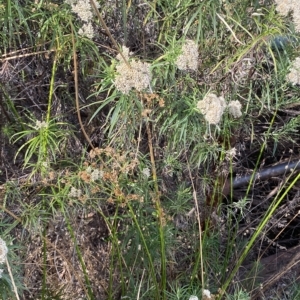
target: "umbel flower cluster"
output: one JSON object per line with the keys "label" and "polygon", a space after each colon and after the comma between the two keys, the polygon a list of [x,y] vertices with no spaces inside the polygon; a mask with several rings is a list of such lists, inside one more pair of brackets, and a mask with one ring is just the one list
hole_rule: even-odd
{"label": "umbel flower cluster", "polygon": [[122,46],[122,52],[124,59],[119,53],[116,57],[119,61],[116,67],[117,74],[114,81],[116,88],[124,94],[128,94],[134,87],[137,91],[141,91],[151,86],[150,85],[151,79],[152,77],[150,69],[150,64],[137,60],[133,59],[129,60],[130,53],[128,47]]}
{"label": "umbel flower cluster", "polygon": [[[8,251],[8,249],[4,240],[0,238],[0,264],[3,264],[6,260],[7,255]],[[3,269],[0,269],[0,278],[2,277]]]}
{"label": "umbel flower cluster", "polygon": [[227,106],[226,104],[225,100],[222,96],[218,97],[218,96],[212,93],[210,93],[205,96],[203,100],[198,101],[197,106],[197,107],[204,116],[205,120],[210,124],[212,124],[217,125],[221,120],[223,114],[226,108],[227,107],[229,112],[234,118],[238,118],[242,116],[241,107],[242,109],[241,103],[238,101],[231,101]]}
{"label": "umbel flower cluster", "polygon": [[293,19],[295,26],[296,31],[299,32],[300,32],[300,9],[299,0],[275,0],[276,5],[276,10],[282,15],[287,16],[291,11],[293,14]]}
{"label": "umbel flower cluster", "polygon": [[287,74],[286,79],[294,85],[299,84],[300,86],[300,57],[297,57],[292,63],[292,65],[290,69],[290,72]]}
{"label": "umbel flower cluster", "polygon": [[[91,21],[93,17],[93,13],[91,5],[89,0],[65,0],[66,3],[70,5],[73,13],[77,14],[80,19],[84,22],[83,26],[79,29],[78,34],[90,38],[90,39],[94,37],[94,30]],[[95,3],[98,9],[100,7],[98,2],[96,0]]]}
{"label": "umbel flower cluster", "polygon": [[176,62],[175,63],[180,70],[192,70],[196,71],[198,66],[198,59],[199,55],[198,50],[198,46],[194,41],[190,40],[186,40],[182,47],[181,52],[181,53],[177,58]]}
{"label": "umbel flower cluster", "polygon": [[36,123],[34,127],[36,130],[40,130],[44,128],[47,128],[48,126],[48,124],[44,121],[42,121],[36,120]]}

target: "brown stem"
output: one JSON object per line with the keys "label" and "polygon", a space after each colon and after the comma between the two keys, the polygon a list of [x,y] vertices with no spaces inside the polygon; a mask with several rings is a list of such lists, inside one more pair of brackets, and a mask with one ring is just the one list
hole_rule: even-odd
{"label": "brown stem", "polygon": [[114,38],[112,36],[109,29],[106,24],[98,10],[96,5],[94,1],[95,0],[90,0],[90,2],[101,24],[104,28],[107,34],[114,46],[118,51],[122,58],[129,68],[131,68],[130,64],[129,63],[122,52]]}

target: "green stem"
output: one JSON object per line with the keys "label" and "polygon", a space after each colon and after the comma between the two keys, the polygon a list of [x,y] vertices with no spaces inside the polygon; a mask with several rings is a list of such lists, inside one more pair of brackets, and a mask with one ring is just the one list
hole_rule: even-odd
{"label": "green stem", "polygon": [[47,124],[49,124],[51,114],[52,98],[54,91],[55,76],[57,68],[57,55],[58,57],[57,53],[54,58],[54,60],[52,68],[51,78],[50,83],[50,87],[48,101],[47,113],[46,120]]}
{"label": "green stem", "polygon": [[154,267],[151,255],[148,248],[145,238],[139,224],[132,207],[128,201],[127,205],[130,211],[131,215],[132,218],[140,235],[145,251],[149,261],[150,267],[150,272],[154,283],[156,287],[156,292],[157,294],[156,299],[158,300],[160,299],[159,290],[157,283]]}
{"label": "green stem", "polygon": [[[264,227],[270,218],[271,218],[272,214],[278,206],[282,200],[284,196],[291,187],[291,185],[290,185],[283,195],[280,198],[277,203],[278,193],[273,202],[276,204],[272,205],[271,205],[265,216],[261,222],[260,223],[256,231],[246,246],[236,264],[225,283],[222,287],[222,291],[225,292],[236,273],[249,252],[258,236],[262,231]],[[277,110],[274,114],[267,132],[264,143],[262,144],[258,158],[255,167],[253,174],[248,185],[245,197],[247,197],[252,186],[253,181],[255,177],[256,171],[260,162],[260,159],[263,153],[263,151],[267,143],[268,134],[270,133],[273,124],[277,115]],[[300,178],[300,174],[296,178]]]}
{"label": "green stem", "polygon": [[278,200],[277,199],[279,195],[278,193],[273,202],[270,206],[266,214],[266,215],[260,223],[258,227],[242,253],[229,277],[225,283],[222,288],[222,291],[226,291],[229,285],[237,271],[249,252],[253,245],[256,240],[261,233],[263,229],[279,205],[293,186],[300,180],[300,172],[297,176],[287,188],[283,194],[282,194]]}
{"label": "green stem", "polygon": [[163,228],[164,230],[164,222],[163,209],[161,205],[160,198],[160,194],[157,179],[157,175],[154,154],[152,140],[152,136],[149,124],[149,122],[146,123],[146,127],[148,138],[148,143],[149,147],[150,157],[152,168],[152,176],[154,184],[155,194],[155,203],[156,209],[158,216],[158,222],[160,242],[161,260],[161,292],[162,300],[166,300],[166,293],[165,295],[166,287],[166,257],[165,242]]}
{"label": "green stem", "polygon": [[88,293],[87,298],[87,299],[92,300],[94,300],[93,292],[92,290],[90,281],[88,275],[85,263],[80,250],[77,244],[76,238],[73,230],[65,213],[63,209],[62,210],[62,211],[64,215],[70,235],[73,241],[78,258],[83,271],[85,281]]}
{"label": "green stem", "polygon": [[[48,148],[49,126],[51,114],[52,101],[54,90],[55,76],[57,68],[57,58],[58,54],[56,53],[53,64],[52,69],[50,84],[49,94],[48,99],[48,103],[46,119],[47,127],[43,130],[41,138],[42,138],[41,142],[41,146],[39,156],[40,154],[39,161],[41,162],[45,162],[47,161],[46,156],[47,158]],[[42,174],[44,169],[42,166]]]}

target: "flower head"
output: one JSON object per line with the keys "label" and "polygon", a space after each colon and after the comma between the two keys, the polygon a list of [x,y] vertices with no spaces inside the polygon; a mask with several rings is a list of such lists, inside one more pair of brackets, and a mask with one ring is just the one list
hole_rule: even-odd
{"label": "flower head", "polygon": [[149,178],[150,176],[150,169],[148,168],[143,168],[142,173],[146,178]]}
{"label": "flower head", "polygon": [[130,56],[134,53],[130,52],[129,48],[125,46],[122,46],[122,55],[119,53],[116,57],[116,59],[122,62],[124,58],[128,61]]}
{"label": "flower head", "polygon": [[291,12],[293,13],[293,19],[295,26],[296,31],[299,32],[300,32],[300,11],[299,0],[275,0],[276,6],[277,4],[276,9],[279,13],[280,14],[286,16]]}
{"label": "flower head", "polygon": [[284,15],[288,15],[289,12],[293,10],[293,4],[294,6],[293,0],[275,0],[276,6],[277,4],[276,9],[279,13],[279,14]]}
{"label": "flower head", "polygon": [[230,149],[225,152],[226,155],[225,158],[228,162],[229,161],[236,157],[237,155],[237,150],[234,146],[234,148]]}
{"label": "flower head", "polygon": [[71,187],[71,189],[68,195],[69,197],[76,198],[80,198],[82,194],[82,191],[79,189],[77,189],[73,187]]}
{"label": "flower head", "polygon": [[90,21],[89,23],[85,24],[79,29],[78,34],[82,36],[86,36],[87,38],[92,39],[94,36],[94,30],[92,25]]}
{"label": "flower head", "polygon": [[6,242],[2,239],[0,237],[0,263],[4,263],[5,262],[8,251],[8,249],[6,245]]}
{"label": "flower head", "polygon": [[[93,11],[89,0],[65,0],[65,2],[71,6],[71,8],[72,12],[76,14],[85,24],[79,29],[78,34],[82,36],[85,36],[91,39],[94,35],[94,30],[92,26],[91,21],[93,17]],[[99,8],[99,3],[95,1],[96,7]]]}
{"label": "flower head", "polygon": [[182,53],[178,56],[176,61],[175,63],[180,70],[188,70],[188,69],[196,71],[198,66],[198,59],[199,55],[198,50],[198,46],[194,41],[190,40],[186,40],[183,46],[182,47]]}
{"label": "flower head", "polygon": [[294,25],[295,23],[295,28],[297,32],[300,32],[300,10],[299,5],[298,3],[298,7],[297,11],[294,11],[293,17]]}
{"label": "flower head", "polygon": [[203,296],[203,300],[213,299],[212,298],[210,291],[206,289],[203,289],[202,296]]}
{"label": "flower head", "polygon": [[47,128],[48,126],[48,124],[44,121],[40,122],[42,121],[36,120],[36,123],[34,127],[36,130],[39,130],[43,128]]}
{"label": "flower head", "polygon": [[237,99],[236,101],[232,101],[228,104],[228,108],[229,112],[234,118],[238,118],[242,116],[242,114],[241,110],[242,106],[240,102]]}
{"label": "flower head", "polygon": [[290,68],[290,72],[287,74],[286,79],[294,85],[299,84],[300,84],[300,57],[297,57],[292,63],[292,67]]}
{"label": "flower head", "polygon": [[91,180],[94,181],[95,181],[103,177],[103,171],[102,171],[98,169],[94,169],[91,173]]}
{"label": "flower head", "polygon": [[218,97],[214,94],[210,93],[205,96],[203,100],[202,100],[197,103],[197,107],[204,116],[205,120],[210,124],[218,124],[220,121],[224,111],[226,107],[226,103],[223,97]]}
{"label": "flower head", "polygon": [[[122,57],[118,54],[117,59],[119,60],[119,64],[115,67],[118,74],[116,75],[114,83],[117,89],[124,94],[128,94],[133,87],[138,91],[141,91],[149,87],[150,83],[152,77],[150,69],[150,64],[143,62],[139,60],[133,60],[125,62]],[[123,52],[122,52],[126,59],[128,59],[130,54],[128,48],[122,47]]]}
{"label": "flower head", "polygon": [[83,21],[88,22],[93,18],[93,15],[91,5],[89,0],[78,0],[76,4],[73,3],[72,6],[72,11],[76,14],[77,14],[79,18]]}

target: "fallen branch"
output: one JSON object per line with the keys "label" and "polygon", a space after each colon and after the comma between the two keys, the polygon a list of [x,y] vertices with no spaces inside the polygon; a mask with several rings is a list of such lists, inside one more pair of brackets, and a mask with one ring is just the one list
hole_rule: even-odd
{"label": "fallen branch", "polygon": [[240,187],[245,186],[251,182],[255,183],[259,180],[266,180],[275,176],[284,175],[284,174],[300,170],[300,161],[299,159],[295,161],[290,161],[272,166],[264,169],[254,174],[243,176],[237,176],[232,179],[227,179],[224,184],[222,194],[225,196],[229,194],[231,189],[239,188]]}

